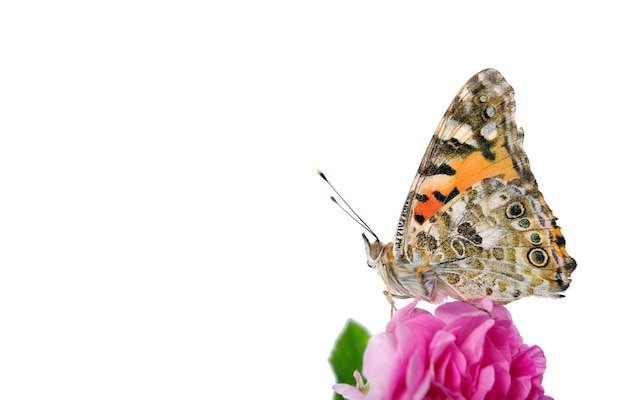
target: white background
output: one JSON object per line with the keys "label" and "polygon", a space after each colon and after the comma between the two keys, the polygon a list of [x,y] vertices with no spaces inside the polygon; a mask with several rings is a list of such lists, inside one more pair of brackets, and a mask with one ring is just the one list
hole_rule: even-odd
{"label": "white background", "polygon": [[359,227],[329,201],[330,190],[315,173],[320,167],[383,240],[391,240],[403,201],[430,138],[453,96],[470,76],[486,67],[498,68],[516,91],[518,124],[526,130],[525,147],[541,189],[563,228],[569,252],[579,262],[565,300],[525,299],[507,306],[527,343],[541,345],[549,362],[544,382],[547,393],[557,399],[614,398],[623,391],[623,251],[624,71],[624,27],[621,8],[606,1],[553,3],[456,2],[286,1],[191,2],[187,1],[27,2],[0,5],[0,399],[142,399],[277,398],[330,399],[334,379],[326,359],[347,317],[358,320],[374,333],[384,330],[389,310],[378,275],[366,267]]}

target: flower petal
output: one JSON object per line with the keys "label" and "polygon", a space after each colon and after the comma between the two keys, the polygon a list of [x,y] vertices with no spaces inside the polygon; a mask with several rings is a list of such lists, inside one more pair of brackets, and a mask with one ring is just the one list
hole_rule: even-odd
{"label": "flower petal", "polygon": [[473,400],[480,400],[484,399],[487,394],[493,389],[494,384],[496,381],[496,374],[495,370],[493,366],[488,366],[480,370],[479,374],[470,399]]}
{"label": "flower petal", "polygon": [[347,384],[341,384],[337,384],[333,385],[332,389],[337,393],[341,395],[348,400],[366,400],[366,394],[361,392],[357,388]]}
{"label": "flower petal", "polygon": [[473,305],[462,302],[449,302],[438,307],[433,315],[416,307],[416,301],[397,311],[388,324],[386,331],[371,338],[364,355],[363,372],[368,381],[367,388],[362,391],[363,385],[335,385],[335,391],[352,400],[415,399],[540,399],[551,400],[545,394],[541,384],[546,365],[544,354],[539,347],[525,345],[508,312],[503,306],[493,304],[488,298],[479,304]]}

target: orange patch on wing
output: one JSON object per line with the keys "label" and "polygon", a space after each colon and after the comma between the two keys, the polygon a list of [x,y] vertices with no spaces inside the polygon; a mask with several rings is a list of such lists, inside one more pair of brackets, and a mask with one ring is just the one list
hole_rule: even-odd
{"label": "orange patch on wing", "polygon": [[416,201],[414,209],[414,215],[422,215],[426,221],[439,210],[444,204],[435,198],[434,192],[438,192],[443,196],[448,196],[450,192],[454,190],[457,181],[456,176],[439,175],[435,175],[425,178],[420,188],[420,193],[425,195],[429,198],[424,202]]}
{"label": "orange patch on wing", "polygon": [[424,220],[427,220],[433,215],[442,207],[442,203],[435,199],[432,192],[428,192],[428,200],[425,202],[419,202],[415,204],[414,211],[414,215],[420,215],[424,217]]}
{"label": "orange patch on wing", "polygon": [[486,159],[479,153],[473,153],[463,161],[457,171],[456,177],[458,190],[462,191],[487,178],[503,175],[503,180],[506,181],[519,177],[519,175],[514,168],[512,159],[506,155],[503,157],[497,157],[495,161],[490,161]]}
{"label": "orange patch on wing", "polygon": [[468,188],[485,179],[502,175],[505,181],[511,180],[519,176],[513,166],[511,158],[503,151],[497,155],[496,160],[492,161],[486,160],[481,153],[477,152],[470,155],[466,159],[460,158],[452,160],[448,163],[456,172],[454,176],[440,175],[436,175],[424,178],[423,182],[419,189],[419,194],[424,194],[428,196],[428,200],[424,202],[416,201],[414,209],[414,215],[422,215],[426,221],[443,207],[444,204],[435,197],[434,192],[438,192],[446,198],[453,190],[457,189],[460,194]]}
{"label": "orange patch on wing", "polygon": [[[553,248],[555,252],[559,257],[563,258],[567,258],[568,254],[566,253],[565,248],[564,242],[562,246],[553,246]],[[562,233],[560,227],[556,226],[551,229],[551,233],[553,238],[559,238],[559,237],[564,241]]]}

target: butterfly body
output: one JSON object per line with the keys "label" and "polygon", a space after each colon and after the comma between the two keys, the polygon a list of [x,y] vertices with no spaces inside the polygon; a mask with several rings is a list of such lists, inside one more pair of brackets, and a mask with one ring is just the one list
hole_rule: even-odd
{"label": "butterfly body", "polygon": [[569,285],[576,262],[565,252],[565,242],[555,218],[539,190],[522,147],[523,133],[516,125],[514,117],[515,105],[513,90],[497,70],[487,69],[473,76],[458,93],[441,121],[421,163],[406,200],[398,224],[395,241],[384,245],[377,240],[372,244],[364,237],[369,266],[377,269],[386,284],[390,295],[403,298],[414,298],[439,303],[448,296],[470,302],[475,302],[487,297],[496,303],[504,304],[525,296],[561,297]]}

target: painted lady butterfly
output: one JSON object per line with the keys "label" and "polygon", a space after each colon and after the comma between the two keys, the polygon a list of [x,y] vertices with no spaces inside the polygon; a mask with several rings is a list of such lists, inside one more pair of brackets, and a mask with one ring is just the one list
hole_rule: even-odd
{"label": "painted lady butterfly", "polygon": [[474,303],[486,297],[499,304],[505,304],[525,296],[561,297],[570,284],[570,276],[577,263],[565,251],[565,240],[550,209],[539,190],[522,146],[523,130],[517,128],[514,117],[515,105],[513,89],[495,69],[486,69],[473,76],[456,95],[435,132],[409,191],[399,220],[394,243],[383,244],[377,239],[372,244],[363,233],[368,265],[377,270],[387,286],[389,295],[399,298],[413,298],[438,303],[449,297]]}

